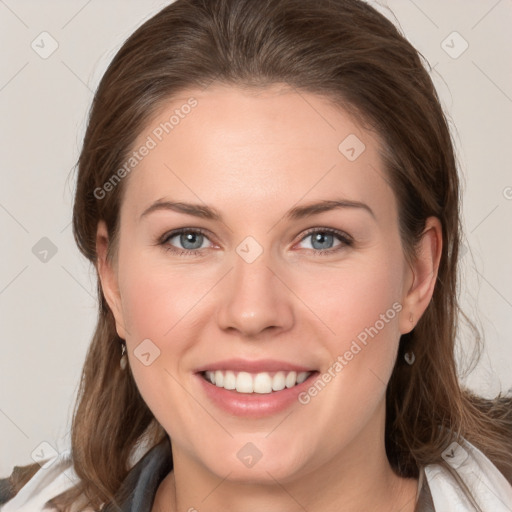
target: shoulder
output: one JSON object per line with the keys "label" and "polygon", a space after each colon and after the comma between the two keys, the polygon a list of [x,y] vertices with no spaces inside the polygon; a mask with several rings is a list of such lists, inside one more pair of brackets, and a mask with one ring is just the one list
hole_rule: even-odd
{"label": "shoulder", "polygon": [[[79,480],[73,468],[70,451],[69,449],[62,452],[42,465],[16,466],[9,478],[0,479],[0,512],[36,512],[52,510],[45,507],[46,503],[53,498],[76,485]],[[18,482],[23,479],[26,483],[20,487]]]}
{"label": "shoulder", "polygon": [[460,443],[453,442],[443,454],[443,459],[447,462],[448,468],[438,464],[429,465],[424,468],[429,487],[431,492],[435,510],[451,510],[459,512],[468,512],[476,510],[464,491],[464,485],[468,488],[478,505],[485,511],[490,510],[494,512],[511,512],[509,507],[512,503],[512,486],[492,462],[477,448],[466,440],[461,440]]}
{"label": "shoulder", "polygon": [[0,479],[0,505],[4,504],[15,496],[23,484],[22,482],[26,482],[39,470],[40,466],[36,463],[31,465],[23,466],[15,466],[10,476],[9,477]]}
{"label": "shoulder", "polygon": [[[67,449],[35,471],[30,469],[32,474],[25,473],[22,479],[15,472],[20,469],[26,471],[35,465],[15,468],[10,478],[0,480],[0,512],[48,512],[56,509],[45,507],[46,503],[62,493],[79,484],[80,480],[74,469],[71,450]],[[132,466],[116,495],[116,502],[130,504],[130,510],[140,510],[142,505],[146,506],[156,493],[159,484],[172,468],[172,452],[169,439],[166,435],[160,442],[151,447],[143,446],[131,462]],[[72,506],[70,512],[96,512],[91,508],[84,508],[81,494]],[[103,510],[120,510],[113,505],[106,508],[103,504],[99,507]],[[15,484],[21,480],[25,481],[24,485]]]}

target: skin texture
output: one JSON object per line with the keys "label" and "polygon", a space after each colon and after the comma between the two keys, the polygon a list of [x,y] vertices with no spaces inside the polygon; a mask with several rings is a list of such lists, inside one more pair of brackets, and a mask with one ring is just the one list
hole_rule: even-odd
{"label": "skin texture", "polygon": [[[395,361],[400,335],[410,331],[423,313],[432,296],[441,250],[441,229],[438,219],[429,218],[416,260],[408,265],[399,237],[397,203],[383,172],[377,135],[365,130],[341,109],[320,96],[277,86],[256,90],[213,85],[203,91],[190,89],[167,103],[138,138],[137,149],[156,128],[192,96],[198,105],[159,141],[128,176],[122,207],[118,250],[114,263],[107,259],[108,234],[102,221],[97,228],[98,267],[104,292],[116,319],[118,335],[126,341],[130,367],[142,396],[172,440],[175,467],[159,488],[153,510],[246,511],[296,511],[413,510],[418,481],[398,478],[390,468],[384,449],[385,391]],[[297,402],[282,412],[262,418],[245,418],[226,413],[207,398],[194,372],[201,365],[227,358],[284,360],[326,372],[363,330],[377,322],[397,302],[402,308],[306,406]],[[140,217],[148,205],[161,199],[210,205],[222,215],[223,221],[207,219],[161,209]],[[342,198],[367,204],[374,216],[362,208],[339,208],[292,221],[284,217],[289,209],[315,202]],[[184,251],[179,235],[158,246],[159,237],[177,228],[201,228],[207,232],[198,255],[181,255],[165,250],[166,245]],[[334,238],[327,253],[320,254],[307,230],[337,229],[351,236],[354,242],[350,246]],[[134,356],[134,349],[147,338],[159,348],[161,354],[147,367]],[[365,143],[365,150],[352,162],[337,147],[351,133]],[[250,264],[235,251],[248,235],[255,239],[264,252]],[[248,469],[236,454],[249,441],[263,454],[258,463]]]}

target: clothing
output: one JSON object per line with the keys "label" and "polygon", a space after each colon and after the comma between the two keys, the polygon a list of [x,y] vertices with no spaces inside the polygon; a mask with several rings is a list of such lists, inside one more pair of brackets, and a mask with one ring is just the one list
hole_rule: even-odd
{"label": "clothing", "polygon": [[[451,454],[451,464],[457,473],[466,483],[484,512],[512,512],[512,486],[485,455],[466,440]],[[46,501],[69,488],[77,482],[78,478],[73,469],[69,449],[59,455],[50,467],[46,469],[41,468],[14,497],[9,496],[7,479],[0,480],[0,503],[5,503],[0,508],[0,512],[42,512]],[[128,497],[117,511],[126,512],[150,512],[159,485],[173,467],[170,442],[167,437],[149,451],[131,468],[119,491],[126,491]],[[441,465],[433,464],[423,468],[419,483],[419,496],[416,506],[415,512],[473,512],[474,509],[453,476]],[[114,512],[114,506],[103,507],[102,512]]]}

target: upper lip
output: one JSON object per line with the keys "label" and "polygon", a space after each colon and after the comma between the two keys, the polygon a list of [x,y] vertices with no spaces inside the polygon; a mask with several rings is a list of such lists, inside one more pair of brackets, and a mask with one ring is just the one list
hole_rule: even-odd
{"label": "upper lip", "polygon": [[250,373],[273,372],[281,370],[285,371],[310,372],[315,371],[313,368],[301,365],[283,361],[269,359],[251,360],[235,358],[218,361],[206,364],[196,369],[197,373],[208,371],[212,371],[219,370],[223,371],[227,370],[234,371],[244,371]]}

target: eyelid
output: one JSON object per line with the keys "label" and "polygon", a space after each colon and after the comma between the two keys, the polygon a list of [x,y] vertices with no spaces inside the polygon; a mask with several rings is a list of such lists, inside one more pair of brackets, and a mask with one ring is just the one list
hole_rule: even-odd
{"label": "eyelid", "polygon": [[[168,231],[157,239],[157,244],[164,246],[165,250],[180,254],[195,255],[201,253],[206,248],[194,249],[181,249],[167,243],[170,239],[183,233],[197,233],[202,235],[215,245],[211,238],[209,230],[197,227],[184,227]],[[295,245],[301,242],[313,233],[325,233],[336,236],[341,242],[341,247],[318,250],[312,250],[313,253],[318,254],[333,253],[344,247],[351,246],[354,242],[353,238],[346,232],[333,228],[317,226],[317,227],[310,228],[300,234],[300,238],[292,245]]]}
{"label": "eyelid", "polygon": [[202,235],[210,241],[214,245],[216,244],[212,241],[208,230],[196,227],[182,227],[184,228],[179,228],[165,232],[162,236],[158,237],[155,245],[161,246],[166,251],[168,251],[178,256],[198,256],[202,254],[205,248],[193,249],[183,249],[170,244],[167,242],[172,238],[184,233],[197,233]]}
{"label": "eyelid", "polygon": [[183,228],[179,228],[165,232],[163,235],[158,238],[158,242],[164,243],[171,238],[178,235],[191,232],[194,233],[198,233],[204,236],[210,240],[210,235],[209,231],[202,228],[192,227],[187,227]]}
{"label": "eyelid", "polygon": [[[333,235],[337,237],[341,242],[347,246],[354,244],[354,239],[349,234],[344,231],[333,228],[321,227],[315,227],[307,230],[303,233],[299,239],[295,244],[301,242],[310,235],[314,233],[325,233]],[[320,250],[314,251],[318,253],[332,251],[336,249],[327,249],[325,250]]]}

